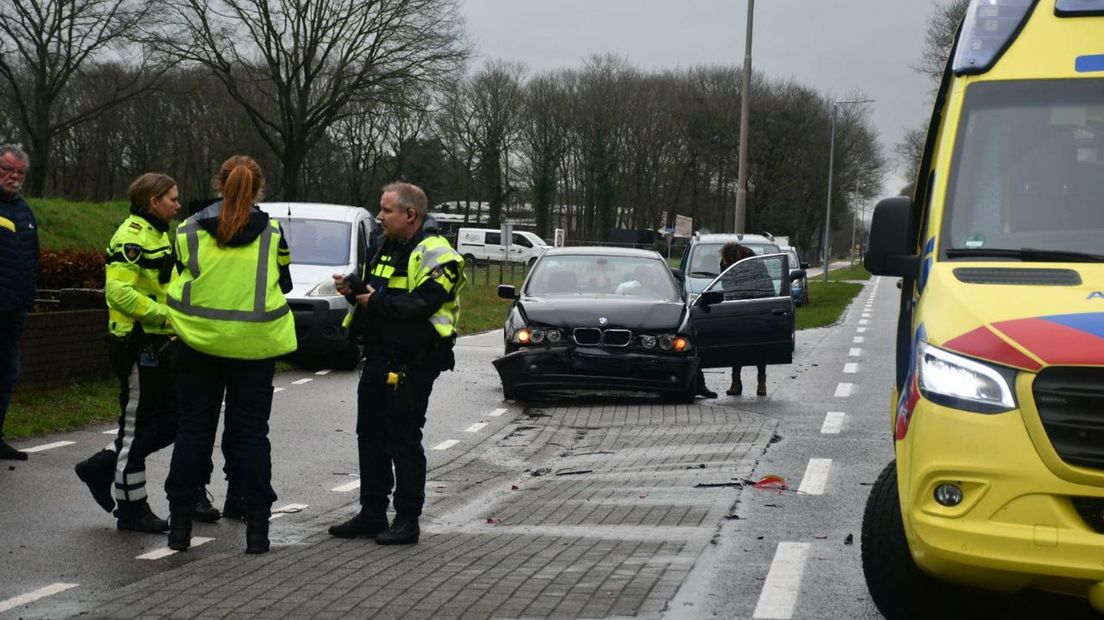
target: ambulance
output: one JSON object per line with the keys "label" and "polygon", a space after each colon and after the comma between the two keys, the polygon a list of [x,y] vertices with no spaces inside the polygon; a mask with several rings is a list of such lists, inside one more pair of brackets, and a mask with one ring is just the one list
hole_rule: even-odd
{"label": "ambulance", "polygon": [[867,586],[879,610],[888,618],[958,617],[960,596],[972,587],[1003,592],[1037,589],[1083,597],[1098,611],[1104,611],[1104,0],[972,0],[959,30],[935,102],[914,195],[883,200],[876,206],[865,264],[872,273],[901,279],[896,366],[891,408],[896,457],[878,477],[866,506],[862,531],[862,557]]}

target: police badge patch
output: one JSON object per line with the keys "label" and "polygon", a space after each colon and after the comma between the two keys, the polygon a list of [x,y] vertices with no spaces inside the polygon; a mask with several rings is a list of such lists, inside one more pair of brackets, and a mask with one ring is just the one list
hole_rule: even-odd
{"label": "police badge patch", "polygon": [[141,256],[142,250],[141,246],[138,244],[129,243],[124,245],[123,252],[128,262],[133,263]]}

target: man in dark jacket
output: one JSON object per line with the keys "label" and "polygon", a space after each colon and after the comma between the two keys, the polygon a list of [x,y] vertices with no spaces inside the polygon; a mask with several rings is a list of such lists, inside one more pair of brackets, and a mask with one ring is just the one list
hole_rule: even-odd
{"label": "man in dark jacket", "polygon": [[28,157],[17,145],[0,145],[0,459],[15,460],[27,460],[27,454],[14,449],[3,440],[3,425],[20,368],[19,343],[27,311],[33,306],[37,285],[38,236],[36,222],[32,212],[20,193],[29,164]]}

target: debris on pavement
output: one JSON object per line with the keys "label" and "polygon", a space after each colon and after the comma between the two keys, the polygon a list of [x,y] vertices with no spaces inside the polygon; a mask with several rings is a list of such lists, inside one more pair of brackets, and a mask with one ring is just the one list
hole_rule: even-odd
{"label": "debris on pavement", "polygon": [[593,470],[587,469],[580,469],[578,470],[564,470],[557,471],[553,474],[557,476],[577,475],[593,473]]}
{"label": "debris on pavement", "polygon": [[750,485],[757,489],[765,489],[788,490],[789,488],[783,477],[776,475],[767,475],[762,477]]}
{"label": "debris on pavement", "polygon": [[693,488],[711,488],[726,487],[743,488],[745,483],[738,481],[730,481],[732,482],[708,483],[696,483]]}
{"label": "debris on pavement", "polygon": [[848,534],[844,542],[845,545],[852,545],[854,541],[854,537],[853,534]]}

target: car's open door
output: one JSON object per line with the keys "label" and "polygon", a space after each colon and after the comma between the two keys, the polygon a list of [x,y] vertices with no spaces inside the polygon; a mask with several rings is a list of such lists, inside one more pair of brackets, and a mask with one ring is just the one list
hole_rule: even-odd
{"label": "car's open door", "polygon": [[784,253],[747,258],[734,264],[707,286],[691,307],[691,322],[702,368],[791,363],[794,344],[794,309],[790,288],[788,259]]}

